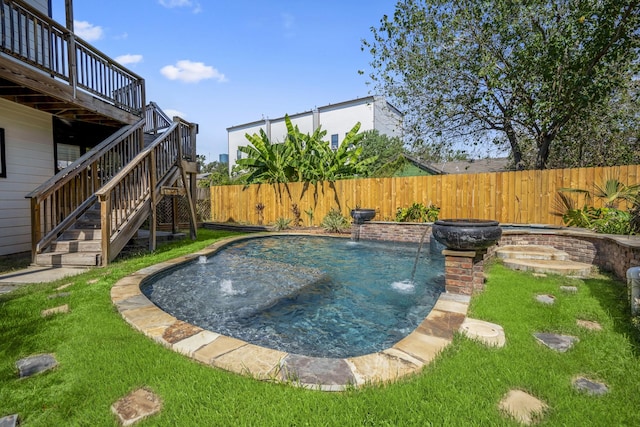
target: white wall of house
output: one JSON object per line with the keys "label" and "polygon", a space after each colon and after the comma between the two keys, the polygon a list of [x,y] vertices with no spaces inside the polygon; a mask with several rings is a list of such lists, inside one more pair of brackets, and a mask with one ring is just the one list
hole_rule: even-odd
{"label": "white wall of house", "polygon": [[54,151],[52,121],[51,115],[0,98],[0,128],[4,128],[5,144],[6,178],[0,178],[0,255],[29,251],[31,246],[30,201],[24,196],[54,175]]}
{"label": "white wall of house", "polygon": [[[318,126],[327,131],[325,138],[330,144],[332,135],[337,135],[337,143],[341,144],[346,135],[357,122],[361,123],[360,132],[376,129],[382,134],[392,137],[403,137],[403,118],[402,113],[386,101],[383,97],[375,96],[371,96],[320,107],[316,109],[290,116],[293,126],[297,125],[302,133],[312,133]],[[231,172],[237,160],[238,146],[245,146],[249,143],[245,136],[246,133],[252,134],[257,133],[263,128],[272,143],[283,142],[287,132],[283,116],[276,119],[265,119],[227,128],[228,136],[229,170]]]}
{"label": "white wall of house", "polygon": [[42,13],[48,16],[50,16],[49,5],[49,0],[26,0],[25,2]]}

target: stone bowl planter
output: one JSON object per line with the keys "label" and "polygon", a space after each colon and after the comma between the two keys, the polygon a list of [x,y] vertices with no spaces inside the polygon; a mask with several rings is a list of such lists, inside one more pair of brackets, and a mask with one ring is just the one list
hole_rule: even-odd
{"label": "stone bowl planter", "polygon": [[356,224],[362,224],[363,222],[372,220],[375,216],[375,209],[363,209],[357,208],[359,209],[352,209],[350,214]]}
{"label": "stone bowl planter", "polygon": [[452,219],[448,220],[437,220],[432,227],[432,233],[434,238],[448,249],[455,250],[466,250],[473,251],[485,249],[495,244],[500,238],[502,234],[502,230],[497,221],[474,219]]}

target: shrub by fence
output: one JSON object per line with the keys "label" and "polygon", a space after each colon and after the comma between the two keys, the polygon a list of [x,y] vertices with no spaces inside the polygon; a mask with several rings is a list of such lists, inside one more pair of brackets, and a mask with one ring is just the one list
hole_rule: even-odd
{"label": "shrub by fence", "polygon": [[[218,222],[232,222],[256,224],[269,224],[280,218],[294,218],[293,205],[297,205],[303,225],[318,225],[331,208],[336,208],[349,218],[349,210],[356,207],[376,209],[376,220],[393,220],[398,207],[406,207],[415,202],[440,206],[440,218],[467,218],[494,219],[503,223],[542,224],[562,224],[561,218],[553,215],[556,193],[559,188],[578,188],[594,191],[594,185],[602,186],[607,179],[614,178],[627,185],[640,183],[640,164],[627,166],[520,171],[478,174],[464,174],[412,177],[355,179],[313,184],[304,183],[240,185],[211,187],[211,220]],[[599,206],[597,199],[593,204]]]}

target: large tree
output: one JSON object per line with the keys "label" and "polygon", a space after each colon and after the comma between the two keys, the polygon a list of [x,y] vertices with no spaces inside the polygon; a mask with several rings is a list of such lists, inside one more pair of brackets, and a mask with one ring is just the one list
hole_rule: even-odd
{"label": "large tree", "polygon": [[[373,41],[363,41],[363,47],[372,53],[372,80],[406,112],[406,129],[415,145],[436,143],[447,144],[465,142],[483,143],[489,141],[507,143],[516,166],[545,169],[554,142],[569,125],[585,121],[595,107],[604,105],[603,100],[612,98],[627,80],[637,77],[638,61],[640,0],[533,0],[525,2],[504,0],[402,0],[397,3],[394,15],[382,17],[379,28],[372,28]],[[534,152],[531,165],[525,164],[528,149]]]}

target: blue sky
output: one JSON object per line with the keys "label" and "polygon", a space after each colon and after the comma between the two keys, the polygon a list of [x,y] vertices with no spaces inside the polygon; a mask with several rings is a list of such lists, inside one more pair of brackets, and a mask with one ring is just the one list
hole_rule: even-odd
{"label": "blue sky", "polygon": [[[227,152],[227,127],[269,117],[273,118],[309,110],[315,107],[374,94],[374,89],[366,83],[371,55],[361,51],[361,39],[372,39],[370,27],[377,25],[384,14],[392,15],[396,1],[369,0],[275,1],[141,0],[74,0],[75,31],[104,53],[122,63],[146,80],[147,101],[154,101],[170,115],[177,114],[188,120],[199,124],[198,153],[206,156],[208,161],[218,160],[218,155]],[[64,1],[54,0],[53,18],[64,24]],[[366,71],[360,76],[358,70]]]}

